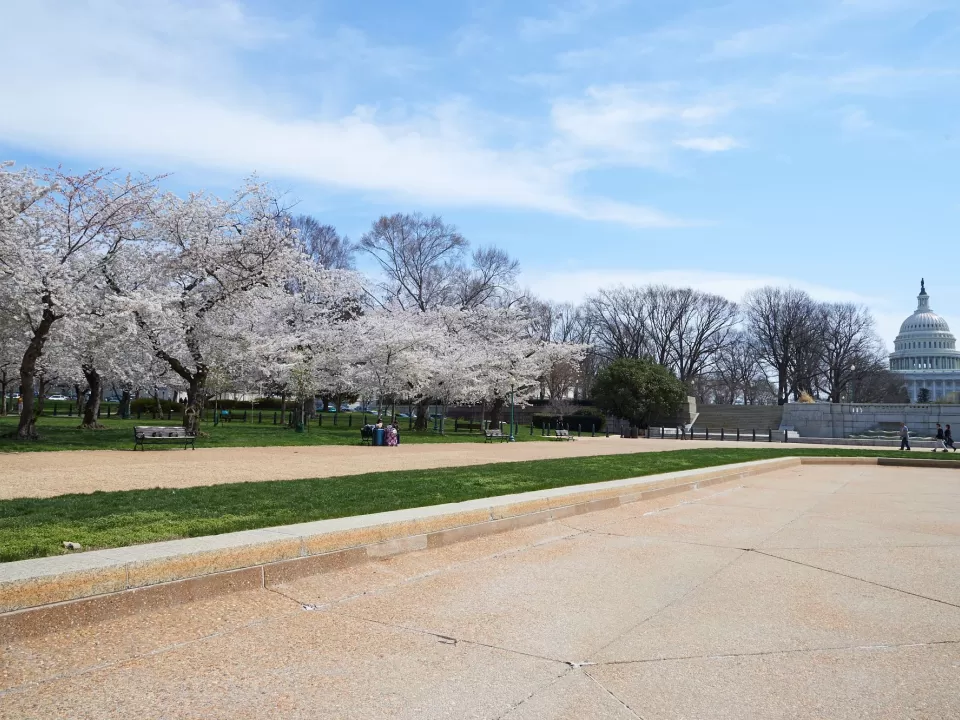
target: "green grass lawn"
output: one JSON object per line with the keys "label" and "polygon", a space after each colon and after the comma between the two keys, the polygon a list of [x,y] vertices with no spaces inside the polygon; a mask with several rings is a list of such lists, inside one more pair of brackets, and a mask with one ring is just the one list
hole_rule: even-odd
{"label": "green grass lawn", "polygon": [[[321,426],[315,418],[302,434],[281,425],[272,424],[274,412],[263,411],[263,423],[254,422],[256,415],[249,414],[250,422],[233,421],[214,425],[210,420],[201,424],[201,431],[208,435],[197,440],[196,447],[336,445],[360,444],[360,427],[363,423],[364,416],[360,414],[341,414],[335,426],[333,414],[323,413]],[[23,442],[9,436],[16,431],[18,416],[0,417],[0,452],[54,451],[61,450],[118,449],[131,450],[133,446],[133,426],[138,425],[178,425],[180,421],[155,420],[148,418],[133,420],[101,417],[102,430],[80,430],[77,417],[45,416],[38,421],[39,441]],[[445,423],[446,434],[442,435],[431,430],[420,432],[409,430],[407,420],[402,418],[399,422],[402,443],[484,442],[484,436],[481,432],[454,431],[455,424],[452,419]],[[539,431],[531,435],[528,427],[521,426],[517,439],[521,441],[541,440]],[[182,451],[182,447],[158,444],[152,444],[149,451],[175,450]],[[375,416],[367,414],[366,418],[371,422],[375,422]]]}
{"label": "green grass lawn", "polygon": [[424,506],[529,491],[792,455],[843,456],[898,456],[897,451],[822,449],[759,448],[701,449],[507,463],[428,470],[386,472],[321,479],[241,483],[183,489],[158,489],[66,495],[41,499],[0,500],[0,562],[62,553],[61,543],[66,540],[79,542],[86,550],[113,547]]}

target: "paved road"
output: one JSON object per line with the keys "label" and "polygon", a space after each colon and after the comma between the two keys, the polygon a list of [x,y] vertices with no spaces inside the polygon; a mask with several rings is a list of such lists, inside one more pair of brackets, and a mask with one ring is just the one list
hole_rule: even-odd
{"label": "paved road", "polygon": [[0,652],[0,718],[405,718],[606,719],[610,720],[892,718],[960,718],[960,472],[867,466],[806,466],[428,551],[401,556],[264,590],[222,597],[11,644]]}
{"label": "paved road", "polygon": [[[69,493],[167,487],[174,488],[236,482],[342,476],[368,472],[474,465],[502,462],[713,447],[784,447],[780,443],[658,440],[584,437],[570,442],[407,444],[392,448],[349,446],[214,448],[190,450],[29,452],[2,455],[4,471],[0,476],[0,499],[16,497],[46,497]],[[790,447],[824,447],[791,443]]]}

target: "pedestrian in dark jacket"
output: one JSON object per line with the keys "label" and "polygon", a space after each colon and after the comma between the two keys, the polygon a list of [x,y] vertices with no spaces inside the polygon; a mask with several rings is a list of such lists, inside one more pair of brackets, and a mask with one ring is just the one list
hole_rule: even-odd
{"label": "pedestrian in dark jacket", "polygon": [[[947,449],[945,444],[945,440],[944,431],[940,423],[936,423],[936,431],[935,440],[939,445],[946,453]],[[937,453],[938,447],[935,446],[932,451]]]}
{"label": "pedestrian in dark jacket", "polygon": [[952,435],[951,426],[948,424],[946,427],[944,434],[944,440],[945,452],[947,447],[951,448],[955,453],[957,449],[955,446],[954,441]]}

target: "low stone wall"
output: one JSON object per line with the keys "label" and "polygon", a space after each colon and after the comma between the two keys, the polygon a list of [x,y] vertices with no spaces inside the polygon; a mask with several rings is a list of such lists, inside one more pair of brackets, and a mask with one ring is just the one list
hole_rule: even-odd
{"label": "low stone wall", "polygon": [[960,405],[928,404],[866,404],[794,403],[784,406],[782,426],[794,429],[804,438],[845,438],[881,428],[882,424],[896,425],[904,421],[913,435],[935,435],[936,423],[953,425],[955,439],[960,433]]}

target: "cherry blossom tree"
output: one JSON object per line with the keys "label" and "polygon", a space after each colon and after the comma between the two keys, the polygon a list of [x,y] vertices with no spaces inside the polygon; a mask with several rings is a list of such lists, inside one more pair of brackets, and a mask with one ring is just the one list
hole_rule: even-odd
{"label": "cherry blossom tree", "polygon": [[109,269],[107,283],[135,320],[140,338],[182,381],[188,394],[182,422],[189,431],[196,433],[205,398],[204,388],[209,372],[209,355],[219,327],[240,328],[235,319],[257,311],[257,302],[266,295],[282,292],[285,281],[296,276],[304,258],[277,202],[266,187],[252,180],[228,202],[199,192],[183,199],[167,192],[151,203],[143,219],[146,240],[125,246]]}
{"label": "cherry blossom tree", "polygon": [[36,422],[43,408],[43,391],[34,399],[38,368],[47,342],[56,324],[65,318],[80,316],[90,311],[90,297],[102,282],[102,271],[112,260],[126,240],[136,235],[136,225],[155,190],[155,180],[147,178],[117,178],[110,171],[98,170],[74,176],[57,169],[41,177],[28,173],[15,179],[7,172],[2,173],[2,226],[0,230],[0,283],[8,285],[9,311],[15,320],[27,328],[28,338],[20,364],[20,385],[23,404],[17,435],[21,439],[37,438]]}

